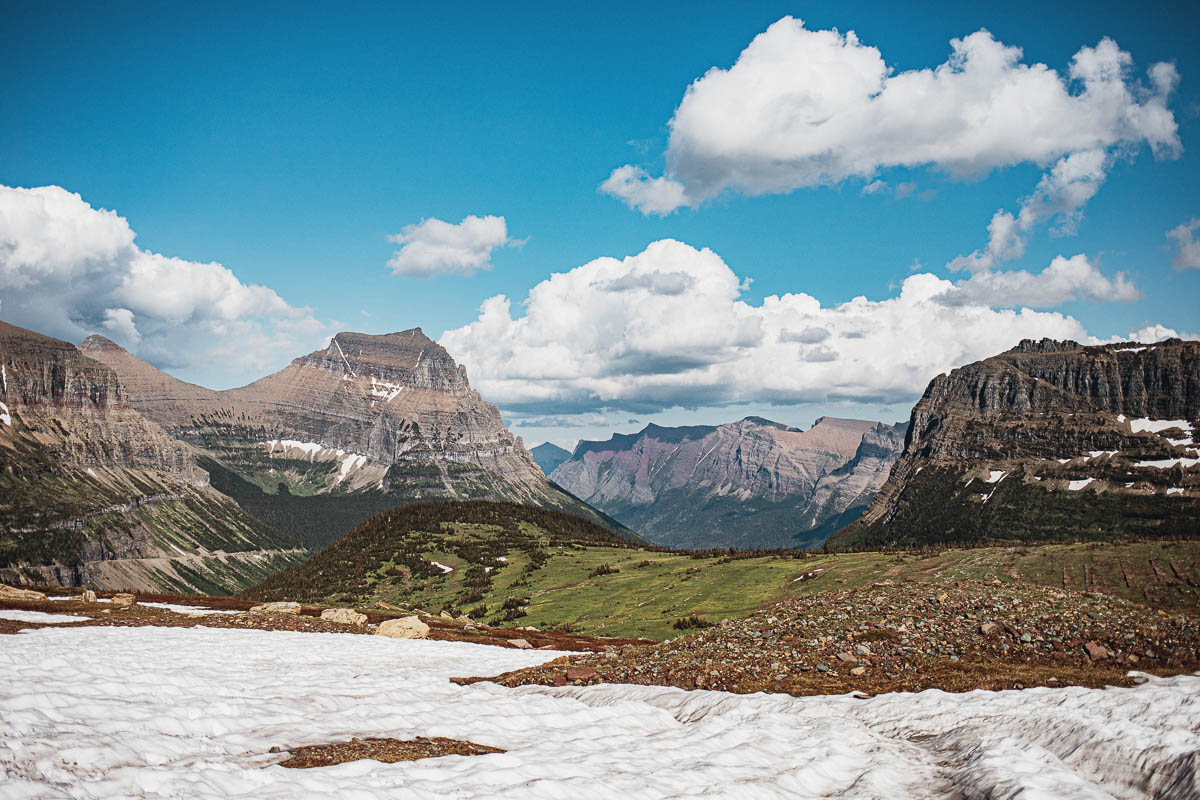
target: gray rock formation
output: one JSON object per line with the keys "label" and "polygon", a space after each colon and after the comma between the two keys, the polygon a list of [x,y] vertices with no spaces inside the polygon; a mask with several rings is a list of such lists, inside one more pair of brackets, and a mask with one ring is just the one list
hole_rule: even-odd
{"label": "gray rock formation", "polygon": [[1130,343],[1085,347],[1073,342],[1026,340],[1012,350],[934,378],[913,410],[906,447],[882,490],[862,518],[829,540],[833,546],[1152,536],[1196,533],[1200,498],[1200,455],[1194,442],[1200,409],[1200,343],[1175,339],[1153,345]]}
{"label": "gray rock formation", "polygon": [[133,409],[113,369],[81,355],[73,345],[0,322],[0,402],[5,410],[0,426],[0,578],[11,581],[146,590],[236,591],[303,557],[305,553],[244,513],[235,503],[209,487],[207,474],[196,466],[194,452]]}

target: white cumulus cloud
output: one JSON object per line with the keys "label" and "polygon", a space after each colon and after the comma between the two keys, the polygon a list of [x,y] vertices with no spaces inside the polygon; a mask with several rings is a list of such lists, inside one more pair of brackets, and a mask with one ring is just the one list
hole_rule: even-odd
{"label": "white cumulus cloud", "polygon": [[404,227],[401,233],[389,236],[388,240],[401,245],[388,262],[394,274],[418,278],[429,278],[437,275],[458,273],[468,275],[479,269],[491,269],[491,254],[494,249],[519,243],[509,238],[505,217],[492,215],[482,216],[469,215],[458,223],[450,223],[433,217]]}
{"label": "white cumulus cloud", "polygon": [[76,342],[92,333],[103,333],[158,366],[233,380],[253,378],[316,345],[330,328],[315,318],[310,309],[293,307],[269,287],[243,283],[222,264],[185,261],[140,249],[126,219],[109,210],[94,208],[76,194],[57,186],[23,188],[0,186],[0,317],[17,325]]}
{"label": "white cumulus cloud", "polygon": [[[954,366],[1003,352],[1025,338],[1092,340],[1081,324],[1070,316],[1028,308],[998,309],[962,293],[958,303],[946,303],[946,295],[965,289],[926,272],[908,276],[896,296],[878,301],[860,297],[829,307],[803,292],[768,296],[758,306],[741,299],[746,283],[714,252],[669,239],[654,242],[639,254],[622,259],[602,257],[539,282],[519,304],[523,313],[514,315],[514,303],[501,294],[484,301],[476,321],[445,333],[440,341],[468,370],[479,391],[509,411],[522,414],[598,413],[607,408],[649,413],[669,408],[742,403],[792,404],[835,401],[912,402],[933,376]],[[1078,257],[1053,264],[1049,271],[1059,294],[1081,294],[1079,273],[1089,274],[1087,261]],[[1120,280],[1112,283],[1112,293],[1125,291]]]}
{"label": "white cumulus cloud", "polygon": [[1200,225],[1200,219],[1195,218],[1166,232],[1166,236],[1176,241],[1177,251],[1172,264],[1179,269],[1191,268],[1200,269],[1200,243],[1194,239],[1194,232]]}
{"label": "white cumulus cloud", "polygon": [[942,301],[952,305],[969,304],[982,304],[996,306],[1025,306],[1045,308],[1080,299],[1098,302],[1132,302],[1140,298],[1141,294],[1122,272],[1110,278],[1105,276],[1081,253],[1071,257],[1057,256],[1046,269],[1037,274],[1022,270],[995,272],[978,272],[941,296]]}
{"label": "white cumulus cloud", "polygon": [[861,42],[853,32],[807,29],[801,20],[785,16],[753,39],[730,69],[714,67],[690,85],[671,120],[664,176],[654,177],[632,164],[616,169],[602,188],[647,213],[664,213],[682,205],[696,205],[728,189],[750,194],[784,193],[803,187],[860,179],[870,182],[885,168],[930,166],[958,176],[983,174],[995,168],[1024,163],[1048,165],[1073,154],[1145,142],[1160,156],[1179,153],[1178,127],[1166,101],[1179,77],[1171,64],[1155,63],[1148,72],[1148,87],[1133,81],[1128,73],[1132,58],[1107,37],[1094,47],[1081,47],[1063,74],[1043,64],[1022,64],[1022,49],[998,42],[986,29],[952,41],[950,57],[937,67],[902,71],[889,66],[878,49]]}

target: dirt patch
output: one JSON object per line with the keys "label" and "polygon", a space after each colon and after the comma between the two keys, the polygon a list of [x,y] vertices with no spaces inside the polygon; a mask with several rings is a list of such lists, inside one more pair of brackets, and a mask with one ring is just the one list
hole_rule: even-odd
{"label": "dirt patch", "polygon": [[353,739],[348,742],[293,748],[288,751],[292,756],[278,765],[288,768],[301,769],[329,766],[357,760],[369,759],[385,763],[393,763],[452,755],[472,756],[506,752],[501,749],[461,740],[456,740],[442,737],[430,738],[419,737],[413,740],[403,740],[388,738]]}

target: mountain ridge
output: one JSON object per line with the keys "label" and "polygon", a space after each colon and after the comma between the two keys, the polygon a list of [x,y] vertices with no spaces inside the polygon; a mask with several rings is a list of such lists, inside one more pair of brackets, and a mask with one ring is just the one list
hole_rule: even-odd
{"label": "mountain ridge", "polygon": [[[571,459],[555,469],[550,478],[572,493],[613,516],[660,544],[693,549],[712,547],[789,547],[818,545],[827,533],[822,524],[866,503],[885,478],[873,462],[852,481],[830,477],[834,470],[855,461],[864,436],[873,430],[879,442],[899,455],[902,434],[893,427],[874,422],[822,417],[807,431],[756,416],[716,426],[686,426],[674,429],[650,424],[637,434],[613,434],[607,441],[578,443]],[[824,480],[821,508],[806,514],[806,506]]]}

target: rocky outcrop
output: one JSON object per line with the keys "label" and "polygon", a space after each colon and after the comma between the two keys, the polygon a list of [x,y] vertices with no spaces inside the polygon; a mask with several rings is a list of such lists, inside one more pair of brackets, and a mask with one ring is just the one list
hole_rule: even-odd
{"label": "rocky outcrop", "polygon": [[424,639],[429,635],[430,627],[416,616],[409,616],[384,621],[380,623],[375,634],[392,638],[413,639]]}
{"label": "rocky outcrop", "polygon": [[137,413],[113,369],[83,355],[72,344],[0,322],[0,397],[5,417],[0,423],[0,576],[9,581],[67,585],[95,584],[107,589],[231,592],[262,579],[260,570],[229,566],[223,558],[227,552],[268,552],[271,565],[286,567],[304,554],[209,486],[207,473],[196,466],[195,451]]}
{"label": "rocky outcrop", "polygon": [[180,439],[212,453],[238,471],[273,488],[279,481],[302,494],[365,491],[393,492],[403,499],[492,497],[555,504],[571,502],[549,486],[524,444],[505,427],[498,409],[470,387],[466,373],[442,347],[416,329],[384,335],[338,333],[325,348],[294,360],[287,368],[241,388],[215,392],[175,380],[97,336],[82,345],[131,380],[133,405]]}
{"label": "rocky outcrop", "polygon": [[785,547],[818,545],[829,532],[825,525],[862,509],[885,479],[886,469],[899,453],[903,426],[896,428],[869,421],[822,418],[807,432],[754,416],[728,425],[669,428],[651,425],[636,435],[615,435],[606,442],[580,442],[571,458],[552,472],[551,480],[656,542],[675,547]]}
{"label": "rocky outcrop", "polygon": [[896,544],[1184,534],[1200,529],[1196,521],[1200,495],[1200,456],[1193,438],[1200,414],[1200,343],[1175,339],[1153,345],[1130,343],[1086,347],[1072,341],[1027,340],[1005,353],[934,378],[913,410],[905,449],[880,493],[861,519],[830,539],[829,545]]}

